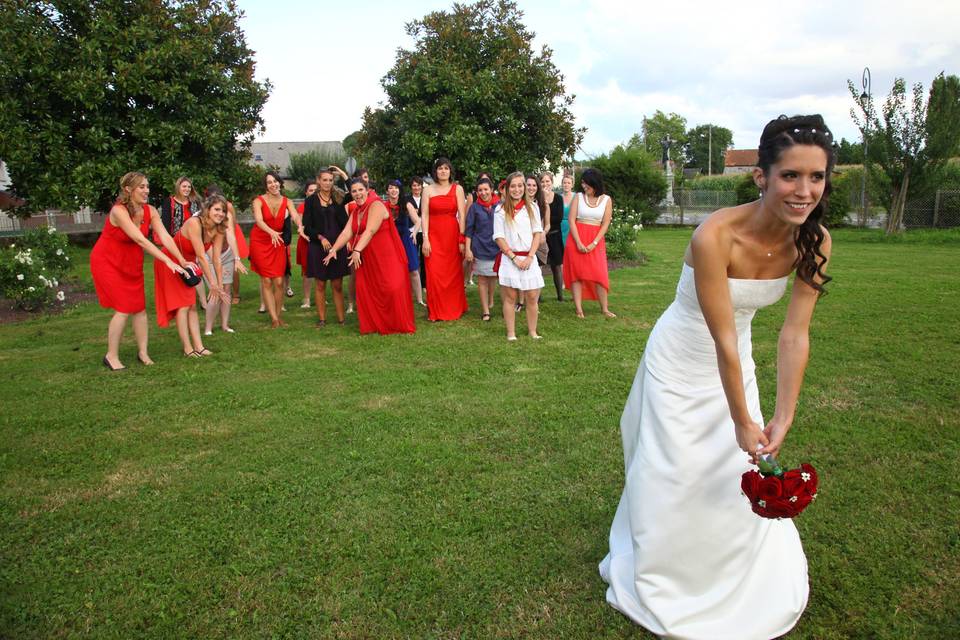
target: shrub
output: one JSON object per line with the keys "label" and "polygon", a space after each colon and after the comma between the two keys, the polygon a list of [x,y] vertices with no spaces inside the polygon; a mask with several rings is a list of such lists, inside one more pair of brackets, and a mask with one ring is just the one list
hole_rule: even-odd
{"label": "shrub", "polygon": [[736,191],[738,185],[742,180],[744,174],[727,174],[725,175],[699,176],[688,180],[684,186],[687,190],[707,191]]}
{"label": "shrub", "polygon": [[300,192],[297,197],[302,196],[302,191],[307,182],[316,178],[317,172],[320,168],[326,167],[332,164],[343,168],[346,160],[346,155],[342,153],[330,152],[326,150],[315,149],[302,153],[290,153],[288,175],[293,180],[297,181],[300,186]]}
{"label": "shrub", "polygon": [[27,310],[34,310],[50,305],[56,300],[62,302],[66,298],[59,281],[69,269],[70,260],[67,250],[67,240],[65,234],[57,233],[53,226],[29,231],[22,236],[19,242],[12,244],[0,251],[0,289],[5,297],[13,301],[20,307]]}
{"label": "shrub", "polygon": [[753,179],[752,173],[746,173],[735,176],[737,179],[735,183],[734,189],[737,199],[737,204],[743,204],[754,201],[759,198],[759,190]]}
{"label": "shrub", "polygon": [[[665,196],[667,188],[666,179],[653,157],[640,147],[631,147],[617,146],[614,150],[593,160],[590,165],[602,173],[606,188],[616,206],[625,211],[638,212],[643,222],[648,224],[654,222],[659,214],[656,207]],[[579,184],[582,169],[577,175],[575,184]]]}
{"label": "shrub", "polygon": [[617,207],[613,211],[610,225],[605,238],[607,257],[611,259],[626,260],[636,260],[640,254],[637,245],[638,236],[643,227],[642,214],[632,210]]}

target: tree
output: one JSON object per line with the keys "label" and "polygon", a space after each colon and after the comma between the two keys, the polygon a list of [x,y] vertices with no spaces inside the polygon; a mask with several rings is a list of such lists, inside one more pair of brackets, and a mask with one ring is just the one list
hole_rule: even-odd
{"label": "tree", "polygon": [[263,123],[260,113],[268,95],[269,84],[254,81],[254,58],[237,23],[242,14],[232,0],[5,0],[0,6],[0,155],[7,163],[15,192],[28,202],[20,213],[47,208],[71,209],[89,205],[105,210],[116,195],[120,175],[136,169],[150,177],[154,199],[167,191],[179,175],[187,175],[199,186],[217,180],[232,197],[243,197],[257,182],[259,171],[248,164],[250,142]]}
{"label": "tree", "polygon": [[545,46],[536,54],[531,45],[534,34],[525,27],[517,3],[507,0],[480,0],[471,4],[454,4],[450,11],[436,11],[406,25],[406,31],[416,42],[411,50],[400,49],[395,64],[381,82],[388,98],[383,107],[365,110],[357,151],[363,164],[375,175],[386,178],[427,174],[438,155],[451,158],[461,176],[474,176],[483,169],[499,177],[516,170],[534,171],[546,165],[556,165],[571,156],[583,137],[583,128],[575,128],[569,107],[575,99],[564,92],[563,77],[551,61],[552,51]]}
{"label": "tree", "polygon": [[641,213],[643,223],[652,223],[658,215],[657,205],[665,196],[667,189],[666,177],[658,164],[658,157],[653,156],[640,146],[618,145],[610,153],[599,156],[588,162],[590,166],[599,170],[603,176],[606,188],[618,208]]}
{"label": "tree", "polygon": [[947,161],[960,150],[960,79],[956,76],[945,76],[941,73],[933,81],[926,102],[921,82],[912,87],[912,98],[909,105],[903,78],[897,78],[879,113],[872,97],[861,100],[852,82],[848,80],[848,87],[858,107],[850,110],[851,116],[868,141],[868,163],[876,163],[878,177],[888,185],[886,230],[887,234],[901,231],[904,207],[909,193],[918,194],[935,182],[935,177],[942,172]]}
{"label": "tree", "polygon": [[686,166],[700,168],[704,175],[713,174],[722,174],[724,167],[724,154],[726,150],[732,147],[733,137],[733,132],[725,127],[709,124],[703,124],[690,129],[686,134],[687,143],[685,148]]}
{"label": "tree", "polygon": [[862,143],[856,142],[852,143],[841,137],[837,150],[837,164],[841,165],[862,164],[864,159],[863,156],[863,147]]}
{"label": "tree", "polygon": [[316,178],[318,169],[332,165],[343,168],[347,155],[320,149],[314,149],[303,153],[291,153],[289,158],[288,176],[300,184],[301,190],[307,182]]}
{"label": "tree", "polygon": [[671,144],[670,159],[674,161],[674,172],[681,172],[683,168],[687,164],[683,149],[687,146],[686,119],[675,113],[666,114],[658,109],[652,117],[643,117],[641,137],[635,135],[627,145],[641,144],[655,158],[659,160],[662,158],[662,141],[668,134],[672,141]]}

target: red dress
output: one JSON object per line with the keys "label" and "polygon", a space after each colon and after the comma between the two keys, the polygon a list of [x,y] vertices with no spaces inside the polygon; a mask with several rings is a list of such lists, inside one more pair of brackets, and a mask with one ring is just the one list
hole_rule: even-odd
{"label": "red dress", "polygon": [[234,232],[236,243],[238,256],[242,259],[247,259],[249,256],[249,247],[239,223],[237,220],[235,214],[234,219]]}
{"label": "red dress", "polygon": [[[195,288],[187,286],[179,274],[172,272],[162,261],[154,260],[155,288],[155,300],[158,326],[167,327],[171,319],[175,317],[178,309],[192,306],[196,300]],[[196,262],[197,256],[190,241],[182,235],[182,228],[173,237],[174,242],[187,262]],[[208,250],[212,243],[204,243],[204,251]],[[162,248],[163,253],[173,258],[166,248]]]}
{"label": "red dress", "polygon": [[[262,277],[273,278],[283,277],[288,257],[287,248],[282,242],[278,246],[273,246],[269,235],[255,224],[250,234],[250,257],[251,269]],[[283,198],[278,212],[272,214],[266,201],[262,196],[257,196],[261,203],[262,219],[267,226],[278,233],[282,232],[283,224],[287,211],[288,201],[286,197]]]}
{"label": "red dress", "polygon": [[[143,269],[144,255],[143,249],[119,227],[112,224],[107,216],[103,230],[90,254],[90,266],[94,284],[100,305],[105,308],[109,308],[121,313],[134,314],[145,310],[144,275]],[[149,205],[143,204],[143,219],[139,227],[140,232],[146,236],[149,230],[151,217]]]}
{"label": "red dress", "polygon": [[[301,268],[301,276],[306,277],[307,267],[307,260],[309,243],[303,236],[298,234],[298,238],[296,250],[296,262]],[[297,209],[299,214],[303,215],[305,206],[305,201],[299,205]]]}
{"label": "red dress", "polygon": [[[569,234],[564,248],[563,271],[564,287],[571,290],[573,282],[580,281],[582,286],[582,299],[587,300],[598,300],[597,287],[601,287],[606,290],[610,290],[605,242],[605,238],[600,238],[598,243],[594,250],[586,254],[581,253],[577,248],[572,234]],[[587,224],[576,221],[577,229],[582,244],[588,245],[596,239],[600,231],[600,226]]]}
{"label": "red dress", "polygon": [[[355,271],[358,320],[361,334],[374,333],[386,334],[415,332],[415,326],[411,288],[407,267],[406,253],[391,218],[387,216],[373,235],[361,254],[361,264]],[[370,206],[376,201],[368,198],[363,207],[357,208],[351,218],[352,231],[356,242],[366,229]]]}
{"label": "red dress", "polygon": [[453,184],[446,195],[432,196],[429,200],[429,238],[431,253],[425,260],[427,275],[426,281],[428,310],[430,320],[457,320],[468,310],[464,284],[463,257],[459,250],[460,233],[458,220],[457,185]]}

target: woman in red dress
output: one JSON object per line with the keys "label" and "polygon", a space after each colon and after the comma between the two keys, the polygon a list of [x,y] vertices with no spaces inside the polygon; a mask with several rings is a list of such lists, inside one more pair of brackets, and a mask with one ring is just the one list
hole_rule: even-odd
{"label": "woman in red dress", "polygon": [[[166,231],[157,210],[146,202],[149,196],[149,184],[146,176],[138,172],[129,172],[120,181],[120,191],[117,203],[111,208],[102,232],[90,256],[91,273],[100,305],[115,310],[108,326],[108,348],[102,364],[113,371],[125,369],[119,358],[119,344],[129,316],[133,316],[133,326],[138,349],[137,360],[146,365],[152,365],[153,361],[148,354],[148,325],[146,316],[143,267],[144,251],[155,257],[159,265],[175,274],[184,272],[180,265],[187,264]],[[163,252],[147,238],[148,229],[169,250],[169,254]]]}
{"label": "woman in red dress", "polygon": [[611,221],[613,201],[605,192],[602,175],[598,170],[590,168],[584,171],[581,181],[582,192],[572,202],[569,214],[569,235],[564,249],[563,272],[564,286],[572,291],[577,318],[583,318],[582,299],[599,300],[602,314],[609,318],[617,317],[608,309],[609,278],[604,238]]}
{"label": "woman in red dress", "polygon": [[[173,239],[180,255],[193,267],[197,265],[211,287],[206,306],[214,305],[221,301],[229,301],[229,294],[223,286],[221,256],[227,230],[227,201],[223,196],[215,195],[207,199],[202,205],[201,214],[187,220]],[[160,327],[167,327],[171,319],[175,320],[185,356],[196,358],[212,355],[211,351],[205,348],[202,342],[197,308],[194,303],[195,291],[178,276],[154,262],[157,322]],[[206,253],[212,246],[212,265]]]}
{"label": "woman in red dress", "polygon": [[427,271],[427,303],[430,321],[457,320],[468,310],[463,275],[465,207],[465,199],[462,187],[452,181],[452,165],[448,159],[440,158],[435,161],[433,171],[434,183],[423,188],[421,223],[423,234],[423,250]]}
{"label": "woman in red dress", "polygon": [[361,334],[374,333],[386,334],[415,332],[412,297],[409,282],[406,253],[389,213],[381,200],[369,192],[362,180],[354,178],[349,187],[356,207],[350,215],[346,226],[324,259],[324,265],[336,259],[337,251],[351,242],[353,249],[349,257],[349,264],[356,269],[357,311]]}
{"label": "woman in red dress", "polygon": [[250,236],[250,255],[251,269],[261,276],[261,291],[264,305],[271,318],[271,327],[276,328],[285,325],[280,317],[284,292],[283,279],[288,257],[287,248],[283,241],[281,233],[286,215],[299,218],[293,205],[281,192],[282,181],[277,173],[271,171],[266,174],[265,181],[266,193],[254,199],[252,207],[255,223]]}
{"label": "woman in red dress", "polygon": [[[299,234],[296,250],[296,261],[301,269],[303,298],[301,308],[310,309],[310,296],[313,283],[313,279],[307,276],[307,270],[309,247],[309,240],[305,234]],[[298,205],[297,210],[302,222],[305,207],[306,199],[318,190],[318,186],[315,180],[309,180],[306,184],[304,192],[304,201]]]}

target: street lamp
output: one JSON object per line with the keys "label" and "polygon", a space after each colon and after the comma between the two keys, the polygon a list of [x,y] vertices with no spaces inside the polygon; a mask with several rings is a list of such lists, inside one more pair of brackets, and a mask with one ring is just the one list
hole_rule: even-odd
{"label": "street lamp", "polygon": [[[712,175],[712,124],[708,124],[708,171],[707,176]],[[704,137],[701,132],[698,137]]]}
{"label": "street lamp", "polygon": [[869,110],[871,103],[871,74],[869,68],[865,66],[862,77],[862,87],[863,91],[859,98],[860,104],[864,112],[863,151],[863,159],[861,190],[861,211],[860,222],[861,226],[865,226],[867,218],[866,183],[867,163],[868,139],[869,120],[870,116]]}

